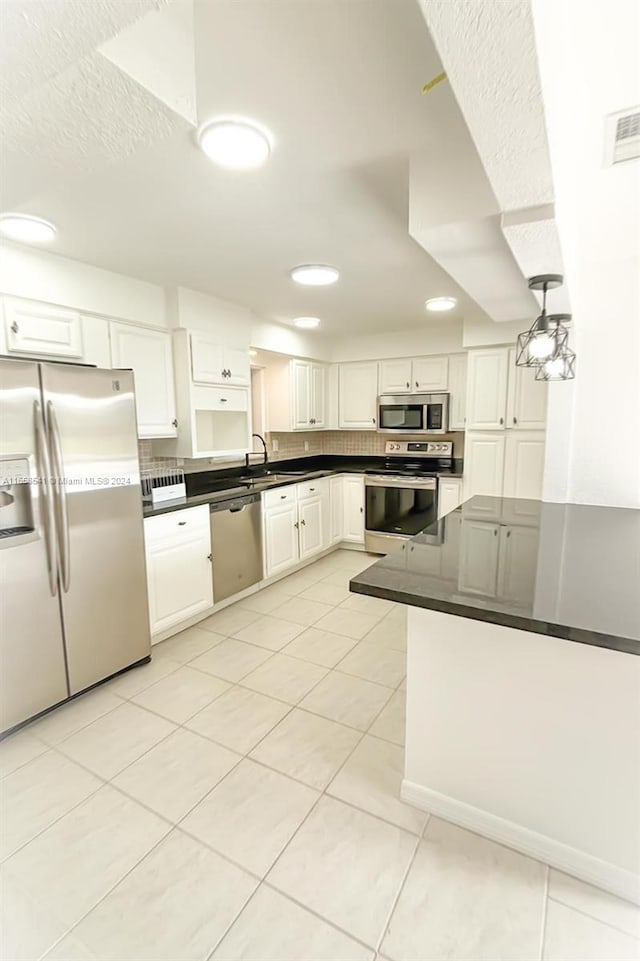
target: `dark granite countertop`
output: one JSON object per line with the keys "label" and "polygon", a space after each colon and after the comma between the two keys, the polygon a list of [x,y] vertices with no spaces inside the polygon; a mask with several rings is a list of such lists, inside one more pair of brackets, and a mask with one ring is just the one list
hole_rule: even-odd
{"label": "dark granite countertop", "polygon": [[[364,473],[384,466],[386,458],[372,456],[318,455],[309,457],[269,462],[268,470],[273,473],[291,474],[275,480],[263,475],[263,466],[253,464],[249,470],[238,468],[197,472],[186,475],[187,497],[166,502],[153,506],[146,501],[143,506],[143,516],[148,517],[190,507],[229,500],[247,493],[266,490],[272,487],[285,486],[316,478],[343,473]],[[444,468],[437,471],[438,477],[463,478],[463,460],[455,459],[452,468]],[[240,482],[239,478],[252,476],[252,483]]]}
{"label": "dark granite countertop", "polygon": [[351,580],[351,591],[424,608],[632,654],[640,655],[640,510],[554,503],[506,498],[474,497]]}

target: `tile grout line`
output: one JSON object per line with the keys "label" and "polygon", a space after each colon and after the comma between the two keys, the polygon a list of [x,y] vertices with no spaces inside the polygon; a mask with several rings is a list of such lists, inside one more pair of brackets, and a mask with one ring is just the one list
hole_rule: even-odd
{"label": "tile grout line", "polygon": [[381,932],[375,946],[376,956],[380,952],[394,913],[396,909],[411,869],[414,863],[418,850],[423,838],[424,831],[431,815],[427,815],[427,820],[421,832],[416,839],[416,843],[402,878],[399,884],[397,892],[393,900]]}
{"label": "tile grout line", "polygon": [[[566,908],[607,927],[608,928],[626,936],[636,942],[640,948],[640,935],[632,934],[627,930],[619,927],[582,909],[566,903],[551,895],[547,895],[547,900]],[[596,890],[601,891],[611,897],[621,901],[640,911],[640,907],[633,902],[630,902],[625,899],[597,887]],[[553,868],[547,866],[549,871]],[[546,911],[545,913],[545,922],[546,920]],[[581,882],[587,884],[589,882]]]}

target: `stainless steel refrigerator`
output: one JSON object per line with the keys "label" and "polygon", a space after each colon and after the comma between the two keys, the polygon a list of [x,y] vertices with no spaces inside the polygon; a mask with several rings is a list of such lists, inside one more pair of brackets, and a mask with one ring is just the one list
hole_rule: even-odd
{"label": "stainless steel refrigerator", "polygon": [[133,664],[149,657],[150,643],[133,376],[132,372],[0,358],[0,733]]}

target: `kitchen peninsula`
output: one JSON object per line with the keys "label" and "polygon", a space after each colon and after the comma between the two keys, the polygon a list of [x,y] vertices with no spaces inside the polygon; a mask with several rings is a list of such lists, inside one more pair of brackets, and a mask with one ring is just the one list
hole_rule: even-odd
{"label": "kitchen peninsula", "polygon": [[639,901],[640,849],[640,585],[640,510],[476,496],[350,581],[351,591],[409,604],[406,753],[402,797],[413,804],[631,900]]}

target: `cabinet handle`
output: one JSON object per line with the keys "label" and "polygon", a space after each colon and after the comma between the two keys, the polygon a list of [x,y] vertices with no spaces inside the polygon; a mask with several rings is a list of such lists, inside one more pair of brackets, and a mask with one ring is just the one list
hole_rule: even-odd
{"label": "cabinet handle", "polygon": [[310,490],[309,488],[310,492],[315,492],[315,488],[310,488]]}
{"label": "cabinet handle", "polygon": [[494,536],[497,536],[498,532],[498,530],[496,529],[494,529]]}
{"label": "cabinet handle", "polygon": [[360,513],[363,513],[364,511],[363,507],[360,507]]}
{"label": "cabinet handle", "polygon": [[186,522],[184,521],[179,521],[178,524],[178,526],[185,526],[186,524]]}
{"label": "cabinet handle", "polygon": [[409,388],[410,388],[410,382],[406,382],[406,387]]}
{"label": "cabinet handle", "polygon": [[297,529],[299,529],[299,523],[297,522],[295,522],[294,527]]}
{"label": "cabinet handle", "polygon": [[227,402],[228,399],[224,397],[222,397],[221,399],[220,397],[220,402]]}
{"label": "cabinet handle", "polygon": [[504,419],[502,416],[499,421],[500,425],[503,425],[504,423]]}
{"label": "cabinet handle", "polygon": [[376,417],[372,418],[372,421],[375,425],[376,421],[376,418],[374,418]]}
{"label": "cabinet handle", "polygon": [[417,380],[415,383],[415,387],[417,388],[419,387],[419,383]]}
{"label": "cabinet handle", "polygon": [[508,539],[511,535],[511,531],[512,530],[508,529],[506,535],[506,536]]}
{"label": "cabinet handle", "polygon": [[306,522],[303,518],[300,523],[301,523],[302,526],[306,526]]}
{"label": "cabinet handle", "polygon": [[10,328],[13,333],[16,334],[18,333],[19,329],[18,323],[14,320]]}
{"label": "cabinet handle", "polygon": [[514,415],[513,420],[514,425],[517,424],[517,419]]}
{"label": "cabinet handle", "polygon": [[172,423],[172,426],[176,428],[178,427],[178,422],[177,418],[174,418],[171,423]]}
{"label": "cabinet handle", "polygon": [[212,553],[209,553],[207,556],[208,559],[211,563],[213,558],[212,556]]}
{"label": "cabinet handle", "polygon": [[230,377],[232,376],[232,372],[231,369],[227,369],[227,373],[228,377]]}
{"label": "cabinet handle", "polygon": [[280,499],[286,499],[287,495],[280,495]]}

